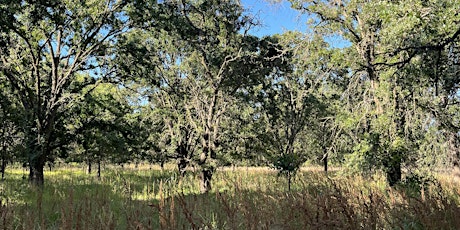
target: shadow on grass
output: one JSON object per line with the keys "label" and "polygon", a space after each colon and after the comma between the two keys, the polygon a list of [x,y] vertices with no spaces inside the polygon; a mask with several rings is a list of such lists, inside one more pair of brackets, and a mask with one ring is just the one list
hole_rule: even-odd
{"label": "shadow on grass", "polygon": [[197,175],[191,174],[179,181],[174,172],[144,171],[115,171],[108,171],[100,181],[92,177],[82,175],[66,178],[62,173],[49,178],[43,191],[31,188],[22,179],[10,179],[7,186],[3,186],[2,194],[13,195],[15,190],[19,192],[15,202],[0,205],[0,229],[7,229],[392,229],[396,228],[413,229],[460,229],[460,219],[456,218],[460,210],[455,198],[450,192],[435,188],[417,196],[408,195],[404,189],[395,190],[373,184],[363,179],[338,177],[331,179],[321,173],[304,173],[298,176],[293,191],[287,192],[284,188],[284,181],[271,173],[225,172],[216,174],[214,181],[214,191],[206,194],[197,194],[198,188]]}
{"label": "shadow on grass", "polygon": [[[0,195],[0,229],[136,229],[140,226],[144,226],[149,229],[159,229],[159,217],[157,212],[147,204],[158,202],[154,200],[148,201],[137,201],[132,199],[129,190],[134,189],[123,183],[121,178],[109,174],[100,180],[91,176],[79,175],[63,177],[67,173],[54,173],[53,177],[48,175],[46,183],[42,189],[30,186],[27,181],[19,177],[9,178],[1,184]],[[149,177],[133,180],[133,187],[139,187],[142,182],[140,180],[146,180]],[[161,180],[161,178],[154,178],[151,180]],[[153,197],[156,191],[151,191]],[[143,184],[149,184],[147,180]]]}
{"label": "shadow on grass", "polygon": [[422,197],[408,196],[405,190],[382,189],[373,187],[357,187],[354,183],[323,178],[316,181],[307,181],[302,188],[295,191],[287,192],[280,190],[249,190],[235,186],[236,190],[229,190],[204,194],[178,194],[172,197],[161,199],[159,204],[155,206],[159,213],[161,229],[460,229],[460,219],[456,218],[460,212],[460,208],[452,197],[447,196],[442,190],[433,190]]}

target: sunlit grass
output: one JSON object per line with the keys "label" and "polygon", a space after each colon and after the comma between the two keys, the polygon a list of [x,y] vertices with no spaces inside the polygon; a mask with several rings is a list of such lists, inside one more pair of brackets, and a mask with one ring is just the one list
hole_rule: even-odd
{"label": "sunlit grass", "polygon": [[158,166],[142,165],[105,166],[101,178],[97,178],[96,174],[88,175],[85,168],[78,165],[65,166],[45,171],[46,183],[42,189],[33,187],[28,184],[26,171],[19,167],[8,167],[5,181],[0,183],[0,229],[7,229],[263,229],[277,229],[346,228],[350,229],[437,228],[457,229],[460,225],[457,215],[460,211],[459,205],[460,183],[450,175],[438,174],[436,183],[414,192],[403,187],[389,188],[386,183],[383,174],[377,174],[372,179],[359,176],[344,176],[334,170],[327,175],[318,168],[304,168],[296,175],[291,191],[287,191],[287,180],[270,168],[232,167],[218,169],[213,178],[213,190],[207,194],[199,194],[200,177],[199,172],[189,171],[185,178],[180,178],[173,165],[169,165],[162,171]]}

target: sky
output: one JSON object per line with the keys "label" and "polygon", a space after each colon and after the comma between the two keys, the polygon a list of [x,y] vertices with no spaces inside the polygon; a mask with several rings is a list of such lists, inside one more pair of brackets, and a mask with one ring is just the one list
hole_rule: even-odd
{"label": "sky", "polygon": [[[297,11],[291,8],[291,3],[286,0],[277,1],[281,3],[271,3],[275,1],[263,0],[241,0],[244,8],[259,19],[262,24],[262,26],[252,30],[251,34],[261,37],[274,34],[280,34],[288,30],[293,30],[303,32],[307,32],[308,27],[307,24],[308,16]],[[325,41],[329,43],[331,47],[338,48],[346,47],[352,45],[339,36],[330,36],[325,38]]]}
{"label": "sky", "polygon": [[262,24],[262,26],[251,31],[254,35],[260,36],[264,36],[278,33],[282,33],[287,30],[295,30],[305,32],[307,28],[306,24],[307,18],[305,15],[302,15],[297,11],[291,8],[291,4],[287,1],[283,1],[280,3],[271,3],[266,0],[241,0],[242,3],[245,9],[250,13],[258,18]]}

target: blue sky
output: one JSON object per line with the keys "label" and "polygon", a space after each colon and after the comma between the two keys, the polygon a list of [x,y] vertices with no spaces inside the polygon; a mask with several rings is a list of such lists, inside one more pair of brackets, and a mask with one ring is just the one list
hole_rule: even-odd
{"label": "blue sky", "polygon": [[[294,30],[302,32],[307,32],[308,27],[306,23],[308,19],[308,17],[291,8],[291,3],[285,0],[281,1],[278,3],[270,3],[274,1],[264,0],[241,0],[244,7],[250,13],[257,17],[263,25],[261,27],[254,29],[251,33],[260,37],[280,33],[289,30]],[[332,46],[330,47],[341,48],[352,45],[339,36],[331,36],[324,39]]]}
{"label": "blue sky", "polygon": [[278,33],[282,33],[287,30],[295,30],[305,32],[307,28],[306,23],[307,18],[304,14],[303,16],[297,11],[291,8],[291,4],[287,1],[283,1],[280,3],[271,3],[266,0],[241,0],[242,3],[245,9],[250,13],[257,17],[261,22],[264,25],[252,31],[253,35],[262,36],[269,35]]}

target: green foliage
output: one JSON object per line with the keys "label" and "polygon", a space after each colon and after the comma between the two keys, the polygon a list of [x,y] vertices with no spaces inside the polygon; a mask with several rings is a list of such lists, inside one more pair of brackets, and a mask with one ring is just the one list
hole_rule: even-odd
{"label": "green foliage", "polygon": [[47,161],[51,161],[56,157],[56,153],[65,151],[65,146],[72,142],[66,135],[69,131],[66,126],[68,113],[74,102],[89,92],[87,88],[110,78],[111,74],[108,63],[112,57],[112,47],[118,35],[124,32],[127,27],[126,18],[122,14],[126,1],[88,1],[69,1],[21,1],[17,4],[2,2],[2,14],[9,15],[11,22],[1,24],[1,39],[4,44],[0,47],[1,62],[0,75],[10,85],[9,92],[15,99],[15,108],[21,116],[20,128],[23,134],[25,162],[30,166],[30,179],[37,184],[43,184],[43,167]]}
{"label": "green foliage", "polygon": [[273,161],[273,167],[279,171],[279,173],[287,176],[291,174],[295,175],[295,174],[306,160],[306,159],[299,156],[299,155],[294,154],[291,154],[287,155],[283,155],[276,157]]}
{"label": "green foliage", "polygon": [[318,152],[318,145],[313,144],[320,139],[320,121],[328,113],[326,105],[316,87],[322,87],[317,82],[328,74],[319,69],[313,68],[321,65],[325,57],[318,53],[326,53],[326,45],[320,38],[305,38],[297,33],[287,33],[264,39],[271,42],[273,49],[278,51],[279,55],[274,57],[276,65],[270,73],[266,75],[263,84],[256,86],[257,91],[253,97],[255,102],[253,108],[260,113],[259,122],[263,125],[258,136],[263,142],[263,148],[269,162],[283,174],[287,175],[290,184],[291,175],[294,175],[301,165],[307,160],[307,156],[315,155],[314,152]]}
{"label": "green foliage", "polygon": [[399,185],[400,186],[402,187],[409,196],[417,197],[421,195],[423,193],[429,192],[430,185],[431,186],[440,186],[439,182],[435,179],[433,175],[427,174],[425,171],[423,174],[417,173],[412,173],[408,175],[404,178]]}
{"label": "green foliage", "polygon": [[[4,1],[0,3],[0,108],[0,149],[2,162],[19,161],[29,167],[31,179],[41,184],[44,165],[60,158],[65,161],[126,163],[144,161],[165,163],[174,159],[182,173],[190,166],[200,166],[204,182],[210,183],[213,171],[222,165],[269,165],[291,178],[304,162],[322,162],[326,168],[329,160],[342,164],[347,172],[372,174],[383,171],[392,186],[403,180],[405,172],[460,166],[460,108],[458,68],[460,55],[460,31],[457,27],[459,1],[438,0],[381,1],[291,0],[292,7],[308,14],[311,30],[304,34],[292,31],[259,38],[249,33],[258,21],[247,13],[239,1],[177,1],[117,1],[84,1],[57,0],[53,1]],[[329,42],[331,37],[344,40],[340,46]]]}
{"label": "green foliage", "polygon": [[439,124],[444,124],[447,130],[458,129],[453,114],[448,115],[448,110],[457,107],[458,97],[458,86],[452,86],[452,70],[455,69],[456,51],[459,35],[456,16],[447,12],[458,10],[458,2],[436,1],[429,2],[423,1],[306,1],[292,1],[293,7],[311,15],[311,23],[314,32],[320,36],[340,36],[349,42],[350,48],[343,48],[335,55],[333,60],[340,60],[332,66],[340,67],[345,65],[351,75],[342,75],[342,81],[333,82],[343,89],[341,106],[346,110],[339,113],[338,125],[352,141],[346,149],[352,153],[348,156],[348,167],[368,171],[373,168],[382,169],[388,173],[388,178],[401,179],[401,166],[413,167],[424,147],[434,140],[423,139],[426,131]]}

